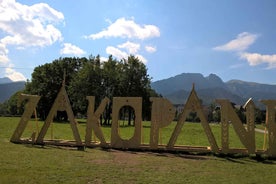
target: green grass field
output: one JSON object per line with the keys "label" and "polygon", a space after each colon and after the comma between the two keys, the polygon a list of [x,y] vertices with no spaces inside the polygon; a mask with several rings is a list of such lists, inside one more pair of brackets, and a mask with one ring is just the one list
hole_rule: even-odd
{"label": "green grass field", "polygon": [[[268,160],[256,161],[256,159],[245,157],[241,158],[227,157],[219,157],[211,155],[196,155],[143,152],[120,151],[110,149],[106,150],[98,148],[90,149],[86,148],[85,151],[79,151],[75,148],[67,148],[51,146],[44,146],[46,147],[10,143],[9,140],[20,118],[8,118],[0,117],[0,145],[1,149],[0,160],[0,183],[109,183],[272,183],[276,183],[276,161]],[[186,123],[182,129],[181,135],[178,137],[177,144],[183,145],[208,146],[206,137],[200,124],[192,123]],[[72,132],[68,123],[53,123],[53,126],[49,128],[46,138],[63,139],[73,139]],[[30,121],[24,133],[23,137],[30,137],[31,133],[41,128],[43,122]],[[167,143],[174,129],[175,123],[173,123],[169,126],[161,130],[162,144]],[[232,129],[230,127],[230,147],[243,147]],[[144,122],[143,131],[143,143],[149,143],[149,138],[150,127],[148,122]],[[132,127],[120,127],[120,135],[126,138],[130,138],[133,132]],[[213,124],[211,127],[220,148],[220,125]],[[256,144],[258,149],[262,149],[263,145],[263,134],[256,132]],[[78,126],[82,139],[84,139],[85,133],[85,124],[81,122]],[[108,141],[110,138],[110,127],[103,127],[103,132]]]}

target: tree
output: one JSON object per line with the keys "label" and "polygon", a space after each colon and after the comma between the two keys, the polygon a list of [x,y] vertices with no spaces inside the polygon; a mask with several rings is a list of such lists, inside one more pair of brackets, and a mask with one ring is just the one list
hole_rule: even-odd
{"label": "tree", "polygon": [[74,77],[71,82],[69,86],[68,92],[71,100],[73,104],[73,108],[74,112],[78,112],[84,114],[86,113],[87,105],[86,95],[87,96],[96,96],[96,105],[98,105],[105,94],[105,90],[103,87],[103,72],[101,66],[100,59],[99,55],[96,57],[90,56],[88,60],[87,61]]}
{"label": "tree", "polygon": [[11,96],[7,102],[8,106],[8,113],[11,115],[19,115],[23,114],[24,110],[24,107],[25,103],[23,102],[19,102],[20,94],[24,91],[19,91],[17,92]]}
{"label": "tree", "polygon": [[215,110],[213,112],[213,121],[216,122],[220,122],[221,120],[221,112],[220,107],[216,106]]}
{"label": "tree", "polygon": [[[37,112],[39,117],[43,119],[47,117],[49,111],[56,97],[64,79],[64,73],[65,75],[66,83],[64,84],[68,85],[74,76],[80,69],[87,60],[86,58],[60,58],[55,60],[51,63],[47,63],[43,65],[39,66],[35,68],[32,74],[32,81],[27,82],[25,92],[29,94],[40,95],[41,97],[37,107]],[[57,120],[67,115],[65,114],[58,114]]]}
{"label": "tree", "polygon": [[[140,97],[138,96],[143,97],[142,107],[143,109],[143,119],[150,118],[150,99],[149,101],[150,96],[158,96],[156,92],[150,87],[151,79],[147,73],[147,69],[145,65],[136,57],[131,55],[127,59],[123,59],[122,62],[122,66],[121,70],[122,70],[120,79],[121,85],[121,96]],[[128,108],[127,106],[129,114],[128,123],[130,125],[133,110],[131,110],[129,106]]]}
{"label": "tree", "polygon": [[7,116],[8,114],[8,104],[6,100],[4,103],[0,103],[0,116]]}
{"label": "tree", "polygon": [[[100,98],[107,97],[110,99],[111,99],[115,96],[120,96],[120,74],[122,66],[122,63],[117,61],[118,60],[113,59],[112,55],[110,55],[108,59],[108,61],[103,63],[103,73],[102,84],[104,91],[104,96]],[[111,125],[110,124],[112,109],[112,102],[108,104],[105,110],[104,116],[104,120],[103,124],[107,125]]]}
{"label": "tree", "polygon": [[22,114],[23,114],[24,108],[24,102],[18,103],[19,101],[18,102],[21,93],[23,93],[23,91],[19,91],[15,93],[8,99],[4,103],[0,104],[0,115],[7,116],[18,116]]}
{"label": "tree", "polygon": [[212,122],[220,122],[221,113],[220,110],[220,106],[218,106],[218,104],[214,101],[212,102],[207,106],[206,111],[207,120],[209,123]]}
{"label": "tree", "polygon": [[[150,78],[147,72],[146,66],[136,57],[130,56],[126,59],[118,61],[109,56],[108,61],[104,62],[100,62],[100,57],[98,54],[95,58],[92,54],[89,58],[61,58],[52,62],[36,67],[32,75],[32,80],[27,83],[25,92],[29,94],[40,95],[41,99],[38,105],[37,110],[39,117],[45,119],[55,99],[64,79],[64,73],[65,71],[66,87],[67,91],[72,104],[72,108],[75,114],[77,113],[86,114],[87,108],[87,103],[86,96],[96,96],[96,106],[98,106],[103,98],[107,97],[111,99],[115,96],[137,96],[143,98],[143,117],[150,117],[150,96],[157,96],[156,92],[150,87]],[[103,118],[104,118],[104,123],[109,124],[112,108],[111,110],[112,104],[107,105]],[[131,116],[132,112],[130,112],[130,118]]]}
{"label": "tree", "polygon": [[266,111],[264,110],[262,110],[258,108],[256,108],[255,111],[255,116],[256,124],[258,124],[265,123],[266,119]]}

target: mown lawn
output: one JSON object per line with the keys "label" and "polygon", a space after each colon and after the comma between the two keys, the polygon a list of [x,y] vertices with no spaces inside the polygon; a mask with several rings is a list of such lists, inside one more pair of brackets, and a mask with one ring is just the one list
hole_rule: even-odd
{"label": "mown lawn", "polygon": [[[10,143],[9,140],[20,118],[6,118],[0,117],[0,145],[1,149],[0,160],[0,183],[108,183],[272,183],[276,183],[276,161],[272,160],[265,160],[257,161],[256,159],[247,157],[240,158],[228,157],[219,157],[211,155],[194,155],[144,152],[119,151],[110,149],[104,150],[99,148],[91,149],[86,148],[85,151],[78,151],[74,148],[65,148],[50,146],[45,147]],[[183,126],[181,134],[177,140],[177,144],[192,145],[208,145],[206,137],[200,124],[188,123]],[[55,123],[48,131],[46,138],[63,139],[73,139],[69,124],[63,123]],[[30,121],[23,136],[24,137],[30,137],[32,131],[36,131],[36,127],[41,128],[43,122]],[[169,126],[161,130],[162,144],[166,144],[174,128],[174,122]],[[242,147],[234,132],[230,128],[230,147]],[[150,127],[148,122],[145,122],[143,129],[143,142],[148,144]],[[213,124],[211,127],[220,147],[220,125]],[[131,136],[132,127],[120,127],[120,134],[126,138]],[[261,149],[263,146],[263,134],[256,132],[256,139],[257,147]],[[85,127],[84,122],[78,125],[82,139],[84,139]],[[110,127],[102,127],[107,140],[110,139]]]}

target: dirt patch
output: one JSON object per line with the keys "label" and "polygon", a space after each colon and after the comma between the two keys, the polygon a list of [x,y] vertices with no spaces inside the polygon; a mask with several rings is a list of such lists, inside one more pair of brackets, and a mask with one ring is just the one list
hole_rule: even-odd
{"label": "dirt patch", "polygon": [[140,156],[141,158],[141,155],[136,153],[137,152],[120,151],[116,150],[112,150],[111,152],[113,157],[113,161],[118,164],[133,166],[138,165],[141,163]]}
{"label": "dirt patch", "polygon": [[107,165],[111,163],[118,165],[134,167],[142,163],[143,161],[144,160],[140,158],[144,156],[142,155],[146,155],[146,153],[138,152],[124,151],[112,149],[107,149],[109,150],[104,150],[109,153],[107,158],[99,155],[96,157],[92,157],[94,158],[90,160],[91,163],[98,164],[103,165],[101,164]]}
{"label": "dirt patch", "polygon": [[102,164],[107,165],[111,163],[115,163],[116,165],[120,165],[124,167],[133,168],[134,168],[139,165],[142,165],[145,160],[144,158],[147,157],[154,157],[175,158],[179,158],[193,160],[207,160],[211,159],[210,156],[204,155],[183,154],[164,153],[152,152],[141,152],[121,150],[111,149],[107,149],[109,150],[104,150],[110,153],[108,157],[104,157],[104,159],[102,156],[94,157],[90,162],[97,164]]}

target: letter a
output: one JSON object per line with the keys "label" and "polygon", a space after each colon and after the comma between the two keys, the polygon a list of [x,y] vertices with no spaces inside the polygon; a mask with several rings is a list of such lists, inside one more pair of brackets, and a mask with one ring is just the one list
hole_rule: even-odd
{"label": "letter a", "polygon": [[74,138],[78,147],[82,145],[82,142],[78,131],[77,124],[75,120],[74,116],[70,103],[65,87],[64,82],[55,100],[43,126],[41,130],[37,139],[37,144],[43,144],[43,139],[46,134],[49,127],[52,122],[55,115],[57,111],[66,111],[70,122],[71,128],[73,132]]}
{"label": "letter a", "polygon": [[198,98],[195,90],[193,85],[192,91],[191,92],[184,107],[183,111],[180,116],[178,120],[177,124],[171,137],[167,146],[169,148],[173,148],[178,136],[179,135],[184,124],[187,116],[188,116],[190,112],[194,111],[197,112],[201,122],[201,124],[206,134],[211,147],[212,151],[217,152],[219,151],[216,141],[209,125],[207,121],[201,106],[199,98]]}

